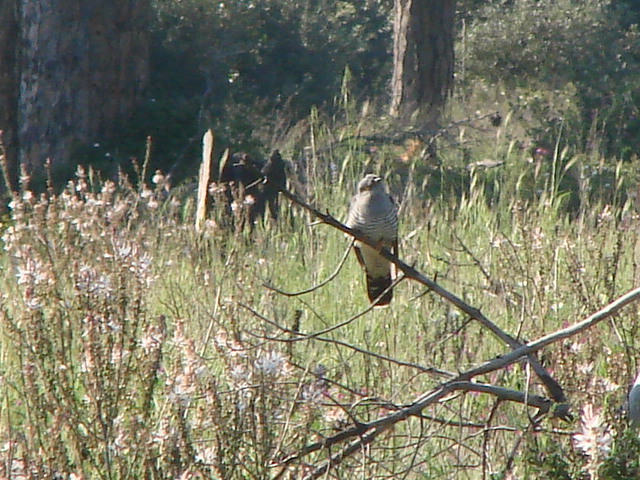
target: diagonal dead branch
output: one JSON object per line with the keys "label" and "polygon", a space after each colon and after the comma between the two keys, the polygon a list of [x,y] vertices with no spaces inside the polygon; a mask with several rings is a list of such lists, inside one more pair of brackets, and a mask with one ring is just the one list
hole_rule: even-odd
{"label": "diagonal dead branch", "polygon": [[[499,369],[513,363],[519,359],[555,342],[575,335],[593,326],[610,317],[629,304],[634,302],[640,299],[640,287],[628,292],[601,309],[580,322],[542,337],[535,341],[526,344],[494,360]],[[463,375],[465,379],[470,378],[495,370],[493,367],[487,370],[487,363],[470,370]]]}
{"label": "diagonal dead branch", "polygon": [[[514,350],[520,348],[524,344],[504,331],[484,315],[478,309],[471,306],[454,294],[445,289],[413,267],[403,261],[383,247],[379,252],[383,257],[394,264],[405,276],[424,285],[437,294],[451,303],[477,321]],[[291,201],[314,215],[325,224],[329,225],[374,248],[379,248],[376,244],[359,232],[346,226],[328,213],[323,213],[300,199],[295,195],[285,189],[280,189],[281,194]],[[567,400],[562,388],[533,355],[528,355],[528,359],[536,373],[554,401],[562,403]]]}

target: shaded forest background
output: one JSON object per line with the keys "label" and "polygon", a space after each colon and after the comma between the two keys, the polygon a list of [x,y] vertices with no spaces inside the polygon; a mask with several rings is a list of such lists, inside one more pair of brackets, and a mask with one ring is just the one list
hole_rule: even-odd
{"label": "shaded forest background", "polygon": [[[154,136],[157,168],[189,173],[198,157],[199,141],[203,129],[211,125],[221,141],[217,143],[261,154],[282,145],[314,106],[329,116],[337,114],[341,95],[350,95],[361,101],[369,99],[379,118],[387,112],[392,64],[392,38],[393,4],[391,0],[326,2],[320,1],[303,2],[263,0],[252,2],[209,2],[193,0],[180,2],[155,1],[152,29],[151,72],[147,98],[130,122],[124,125],[111,144],[103,143],[104,151],[122,157],[142,154],[146,135]],[[526,110],[531,117],[526,135],[539,145],[554,145],[560,121],[566,133],[562,141],[579,150],[604,149],[608,155],[630,159],[640,145],[640,44],[636,26],[640,13],[639,2],[503,1],[462,0],[457,2],[456,96],[469,111]],[[101,155],[84,152],[95,160]],[[383,123],[378,129],[390,129]]]}
{"label": "shaded forest background", "polygon": [[[172,173],[175,181],[194,174],[202,132],[211,126],[217,134],[219,148],[231,146],[260,156],[277,147],[296,155],[296,139],[314,107],[330,118],[340,114],[343,100],[367,102],[373,124],[372,131],[389,132],[399,128],[387,119],[392,63],[393,4],[392,0],[295,2],[288,0],[258,0],[251,2],[168,1],[156,0],[149,5],[144,2],[131,2],[139,11],[129,20],[133,32],[142,26],[149,35],[147,41],[131,42],[130,55],[146,55],[148,47],[149,75],[138,88],[147,85],[142,94],[132,92],[140,101],[132,116],[120,116],[116,128],[96,128],[96,139],[75,144],[68,159],[53,159],[60,180],[69,178],[78,162],[109,170],[143,156],[148,135],[153,139],[153,168]],[[522,135],[524,148],[551,148],[558,139],[560,127],[564,132],[560,141],[578,151],[597,150],[617,158],[632,159],[640,141],[640,53],[637,25],[640,13],[638,1],[509,1],[461,0],[457,2],[456,69],[454,104],[460,108],[449,111],[445,121],[474,113],[521,113],[527,129]],[[107,72],[123,66],[114,61],[102,65]],[[105,101],[120,102],[119,98],[105,97]]]}

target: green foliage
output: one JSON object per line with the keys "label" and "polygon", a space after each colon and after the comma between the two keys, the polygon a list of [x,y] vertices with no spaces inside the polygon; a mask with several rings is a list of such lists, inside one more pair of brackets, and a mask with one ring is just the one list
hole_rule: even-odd
{"label": "green foliage", "polygon": [[146,293],[152,282],[151,257],[143,248],[141,237],[126,225],[137,217],[135,203],[115,195],[118,186],[110,181],[98,185],[80,168],[76,182],[71,182],[59,198],[26,196],[13,200],[11,225],[5,228],[3,242],[8,255],[3,263],[6,274],[17,276],[15,282],[5,283],[6,296],[2,299],[3,351],[7,359],[2,368],[19,372],[11,381],[3,401],[10,412],[9,421],[3,428],[17,427],[25,433],[10,447],[15,455],[25,456],[24,470],[30,477],[41,478],[72,472],[101,472],[106,478],[123,477],[145,458],[144,452],[151,439],[148,426],[152,421],[154,390],[160,387],[161,345],[166,334],[164,318],[149,315]]}
{"label": "green foliage", "polygon": [[[126,168],[132,157],[141,157],[147,135],[154,137],[154,166],[172,174],[175,181],[195,173],[201,132],[210,127],[216,130],[218,153],[227,146],[261,156],[279,147],[300,128],[312,107],[320,108],[328,117],[344,114],[342,89],[346,71],[351,101],[367,97],[376,108],[385,103],[391,70],[391,26],[393,6],[391,1],[342,2],[273,0],[217,2],[155,0],[152,22],[151,77],[146,101],[132,119],[124,123],[112,139],[99,139],[100,148],[84,148],[75,156],[80,162],[98,167]],[[568,149],[570,159],[575,153],[600,154],[630,161],[638,149],[640,126],[638,71],[640,67],[636,8],[634,2],[552,0],[503,2],[491,0],[466,0],[458,2],[459,36],[457,40],[456,94],[466,105],[465,112],[499,110],[504,117],[508,112],[522,130],[516,135],[525,148]]]}
{"label": "green foliage", "polygon": [[626,430],[619,435],[614,444],[612,454],[604,464],[600,472],[602,478],[608,480],[631,480],[640,476],[640,439],[635,431],[630,430]]}
{"label": "green foliage", "polygon": [[546,440],[542,439],[534,439],[527,454],[527,473],[530,478],[543,478],[551,480],[572,480],[576,476],[576,467],[571,465],[570,456],[570,452],[566,443],[550,439]]}
{"label": "green foliage", "polygon": [[[487,2],[464,31],[465,36],[458,44],[458,57],[463,85],[472,85],[478,81],[502,86],[508,90],[517,89],[518,95],[513,104],[514,108],[528,109],[534,115],[534,129],[539,121],[546,129],[562,121],[574,137],[565,141],[578,149],[598,149],[596,133],[602,134],[603,147],[606,152],[624,151],[625,158],[638,149],[638,112],[640,85],[637,80],[640,69],[639,38],[636,26],[624,25],[629,18],[624,8],[615,8],[616,3],[604,0],[590,0],[586,2],[545,0],[537,1],[522,0],[511,2]],[[553,142],[553,138],[538,132],[537,137],[542,142]],[[552,97],[541,100],[540,95]]]}
{"label": "green foliage", "polygon": [[177,175],[193,172],[199,142],[193,138],[206,128],[214,127],[219,143],[257,154],[274,147],[273,140],[291,125],[307,115],[312,106],[331,105],[343,72],[348,67],[352,73],[352,83],[360,95],[372,96],[384,89],[390,73],[390,1],[347,2],[300,2],[265,0],[254,2],[210,2],[201,0],[175,1],[155,0],[154,5],[156,16],[152,24],[151,74],[148,101],[132,120],[125,125],[112,144],[125,152],[124,165],[142,138],[152,135],[162,158],[154,166],[167,171],[172,167]]}

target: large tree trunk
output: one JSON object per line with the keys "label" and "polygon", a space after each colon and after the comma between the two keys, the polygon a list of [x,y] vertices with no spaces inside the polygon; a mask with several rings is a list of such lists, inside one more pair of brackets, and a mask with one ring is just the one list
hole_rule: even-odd
{"label": "large tree trunk", "polygon": [[[0,129],[4,130],[9,156],[18,162],[39,169],[48,158],[55,164],[74,161],[68,156],[75,145],[99,141],[110,134],[117,122],[130,114],[147,82],[148,74],[148,57],[150,0],[0,0],[0,18],[5,18],[4,10],[11,9],[15,14],[14,35],[6,34],[4,22],[0,34],[0,61],[0,76],[0,108],[15,99],[15,109],[0,113]],[[12,129],[17,129],[16,138],[7,138]],[[2,77],[9,70],[10,77]]]}
{"label": "large tree trunk", "polygon": [[[9,171],[5,173],[9,176],[8,181],[13,189],[17,183],[17,140],[17,111],[18,100],[17,55],[18,20],[17,15],[17,0],[0,0],[0,129],[2,133],[3,150],[6,156],[5,161]],[[0,196],[9,188],[2,179],[5,177],[0,176]],[[0,214],[3,209],[0,205]]]}
{"label": "large tree trunk", "polygon": [[390,112],[392,116],[407,120],[414,116],[420,121],[429,125],[437,123],[447,98],[452,91],[454,64],[454,24],[455,0],[395,0],[394,37],[394,67],[392,81],[392,99]]}

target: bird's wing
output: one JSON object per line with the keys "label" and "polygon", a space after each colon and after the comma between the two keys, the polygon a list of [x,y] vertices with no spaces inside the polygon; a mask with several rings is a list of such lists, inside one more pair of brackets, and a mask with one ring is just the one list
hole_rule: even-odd
{"label": "bird's wing", "polygon": [[358,199],[358,195],[356,194],[351,198],[348,211],[347,218],[345,222],[346,225],[351,228],[354,228],[353,221],[353,217],[355,206],[356,203]]}
{"label": "bird's wing", "polygon": [[361,250],[359,246],[354,245],[354,251],[360,265],[366,268],[365,261]]}

